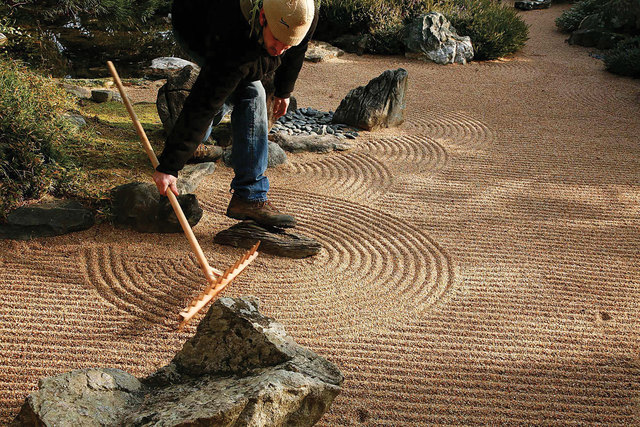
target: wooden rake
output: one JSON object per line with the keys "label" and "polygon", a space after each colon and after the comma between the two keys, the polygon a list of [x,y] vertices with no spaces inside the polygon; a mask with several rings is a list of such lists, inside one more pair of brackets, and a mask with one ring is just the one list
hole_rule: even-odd
{"label": "wooden rake", "polygon": [[[167,188],[166,194],[203,272],[209,284],[203,293],[192,301],[180,314],[182,319],[179,325],[179,329],[183,328],[193,316],[215,297],[245,269],[258,255],[257,249],[260,242],[255,245],[227,270],[223,272],[210,266],[189,224],[175,195]],[[117,72],[112,62],[107,60],[107,65],[121,95],[123,101],[146,152],[154,168],[158,166],[159,162],[140,122],[137,117],[125,93],[124,88]]]}

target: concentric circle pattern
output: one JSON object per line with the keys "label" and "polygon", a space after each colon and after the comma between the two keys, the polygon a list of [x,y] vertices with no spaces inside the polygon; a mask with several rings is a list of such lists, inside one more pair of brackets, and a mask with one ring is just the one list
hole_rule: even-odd
{"label": "concentric circle pattern", "polygon": [[463,112],[456,111],[445,114],[435,111],[422,111],[418,114],[409,116],[405,125],[407,129],[416,134],[425,136],[435,140],[448,150],[463,149],[479,149],[487,146],[495,141],[495,132],[487,125]]}
{"label": "concentric circle pattern", "polygon": [[[519,14],[531,27],[526,48],[510,60],[445,67],[397,57],[347,55],[335,61],[303,66],[295,95],[313,108],[334,110],[337,97],[390,69],[405,68],[410,75],[404,126],[362,134],[347,152],[290,154],[288,165],[266,171],[272,185],[269,196],[275,206],[299,219],[292,232],[316,238],[324,247],[318,255],[300,261],[261,254],[223,293],[228,296],[258,296],[261,312],[278,320],[296,340],[335,363],[346,377],[341,391],[318,426],[532,425],[639,425],[640,367],[640,159],[639,82],[610,74],[583,48],[566,45],[553,20],[570,5],[553,5],[550,9]],[[205,314],[200,312],[184,332],[172,331],[180,310],[205,287],[205,280],[182,234],[141,234],[102,224],[87,231],[29,242],[0,241],[0,424],[9,424],[40,378],[79,368],[98,366],[124,369],[141,378],[169,362]],[[194,231],[211,266],[224,269],[240,257],[244,250],[213,244],[213,234],[236,223],[225,215],[233,171],[221,165],[195,192],[204,214]]]}
{"label": "concentric circle pattern", "polygon": [[323,155],[319,160],[297,163],[292,163],[291,167],[294,172],[290,182],[296,183],[299,188],[314,190],[323,188],[327,190],[337,190],[355,200],[370,200],[379,197],[392,183],[392,175],[386,166],[374,157],[358,151],[352,153]]}

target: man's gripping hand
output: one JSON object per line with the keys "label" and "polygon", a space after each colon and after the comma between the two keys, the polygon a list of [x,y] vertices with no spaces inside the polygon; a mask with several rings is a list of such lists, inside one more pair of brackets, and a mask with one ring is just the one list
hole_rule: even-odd
{"label": "man's gripping hand", "polygon": [[284,98],[274,97],[274,107],[273,112],[274,120],[276,120],[281,117],[285,114],[289,105],[290,99],[288,98]]}
{"label": "man's gripping hand", "polygon": [[177,197],[179,194],[176,184],[178,179],[175,176],[156,171],[155,171],[153,175],[153,180],[157,186],[158,190],[161,195],[165,195],[168,187]]}

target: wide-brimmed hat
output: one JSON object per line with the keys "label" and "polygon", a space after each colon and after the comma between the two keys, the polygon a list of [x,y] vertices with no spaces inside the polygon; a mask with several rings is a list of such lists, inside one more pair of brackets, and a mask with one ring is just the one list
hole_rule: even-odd
{"label": "wide-brimmed hat", "polygon": [[315,7],[313,0],[263,0],[263,6],[265,15],[269,28],[276,39],[282,43],[293,46],[300,44],[306,35],[314,19]]}

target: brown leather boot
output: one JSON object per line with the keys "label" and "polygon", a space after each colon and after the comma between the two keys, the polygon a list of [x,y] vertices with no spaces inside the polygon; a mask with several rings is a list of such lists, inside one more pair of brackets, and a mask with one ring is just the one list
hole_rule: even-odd
{"label": "brown leather boot", "polygon": [[217,146],[203,144],[201,143],[196,149],[194,153],[191,158],[186,162],[190,164],[208,162],[213,162],[219,159],[222,155],[222,148]]}
{"label": "brown leather boot", "polygon": [[283,214],[268,201],[261,202],[245,200],[234,194],[227,209],[226,215],[231,218],[241,220],[245,220],[250,219],[255,221],[260,225],[283,228],[290,228],[296,226],[296,221],[294,217],[289,215]]}

